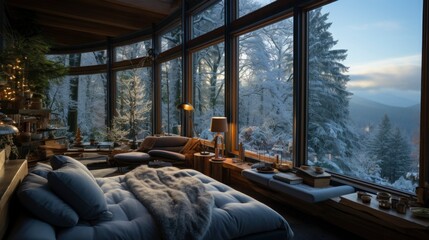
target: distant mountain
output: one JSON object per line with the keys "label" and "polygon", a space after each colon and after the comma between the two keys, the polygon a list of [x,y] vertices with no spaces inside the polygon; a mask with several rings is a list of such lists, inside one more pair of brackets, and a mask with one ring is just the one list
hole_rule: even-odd
{"label": "distant mountain", "polygon": [[407,135],[411,137],[413,134],[417,134],[418,132],[420,120],[420,104],[408,107],[401,107],[391,106],[383,104],[357,96],[352,96],[352,97],[349,103],[350,117],[357,127],[362,129],[367,126],[370,125],[374,127],[378,126],[385,114],[387,114],[392,123],[393,127],[399,127],[402,133]]}

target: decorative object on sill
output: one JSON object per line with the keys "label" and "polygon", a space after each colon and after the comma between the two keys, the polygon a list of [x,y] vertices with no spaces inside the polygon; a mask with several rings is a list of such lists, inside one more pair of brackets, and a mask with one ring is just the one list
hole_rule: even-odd
{"label": "decorative object on sill", "polygon": [[315,165],[314,169],[317,174],[321,174],[324,173],[324,169],[322,167],[316,166]]}
{"label": "decorative object on sill", "polygon": [[378,192],[377,195],[377,200],[385,200],[390,201],[391,195],[390,193],[384,192]]}
{"label": "decorative object on sill", "polygon": [[314,169],[308,166],[302,165],[301,167],[297,169],[297,175],[303,178],[304,183],[313,187],[328,187],[330,184],[330,180],[331,176],[329,173],[325,172],[321,174],[316,173]]}
{"label": "decorative object on sill", "polygon": [[412,216],[417,217],[425,218],[429,218],[429,208],[417,207],[414,207],[410,208],[410,210],[412,214]]}
{"label": "decorative object on sill", "polygon": [[8,160],[10,156],[11,152],[12,153],[17,157],[19,156],[18,150],[16,146],[14,144],[12,135],[19,133],[19,131],[15,126],[6,124],[0,122],[0,149],[5,149],[5,159]]}
{"label": "decorative object on sill", "polygon": [[377,201],[379,202],[379,207],[383,209],[390,209],[391,207],[390,201],[388,200],[381,200]]}
{"label": "decorative object on sill", "polygon": [[239,158],[243,163],[245,160],[245,150],[242,142],[240,142],[239,145]]}
{"label": "decorative object on sill", "polygon": [[365,194],[361,196],[361,199],[363,203],[368,204],[371,202],[371,196],[369,194]]}
{"label": "decorative object on sill", "polygon": [[210,131],[212,132],[216,132],[214,139],[215,156],[214,159],[217,160],[224,160],[225,153],[224,144],[225,146],[224,138],[222,134],[222,133],[227,132],[228,132],[228,125],[226,117],[212,117],[211,120]]}
{"label": "decorative object on sill", "polygon": [[[192,112],[194,111],[194,107],[189,103],[185,102],[186,103],[182,103],[177,106],[177,107],[178,110],[182,110],[186,112],[190,112],[188,114],[189,116],[189,120],[190,126],[193,130],[193,121]],[[195,134],[194,135],[194,130],[192,131],[193,135],[192,133],[193,137]]]}

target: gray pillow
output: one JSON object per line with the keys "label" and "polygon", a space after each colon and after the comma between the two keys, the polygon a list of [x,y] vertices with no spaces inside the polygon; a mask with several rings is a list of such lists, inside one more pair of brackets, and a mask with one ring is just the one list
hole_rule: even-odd
{"label": "gray pillow", "polygon": [[42,220],[52,225],[62,227],[70,227],[76,225],[79,219],[77,213],[67,204],[52,192],[49,188],[47,179],[32,173],[29,173],[23,180],[23,181],[17,192],[18,197],[22,205],[37,217]]}
{"label": "gray pillow", "polygon": [[31,168],[29,172],[45,178],[47,178],[47,174],[51,171],[53,170],[51,166],[47,164],[38,162],[35,166]]}
{"label": "gray pillow", "polygon": [[50,158],[50,163],[53,169],[56,170],[61,168],[66,165],[73,165],[81,169],[89,176],[95,181],[95,179],[91,172],[89,171],[87,167],[77,160],[71,157],[62,155],[55,155]]}
{"label": "gray pillow", "polygon": [[48,184],[55,193],[76,211],[81,219],[91,221],[106,220],[110,220],[112,216],[110,212],[107,209],[107,204],[102,190],[93,179],[80,168],[76,166],[65,164],[63,167],[48,173]]}

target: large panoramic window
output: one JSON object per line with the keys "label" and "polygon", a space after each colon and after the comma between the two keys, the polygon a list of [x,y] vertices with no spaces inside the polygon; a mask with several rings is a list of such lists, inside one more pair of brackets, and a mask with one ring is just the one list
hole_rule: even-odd
{"label": "large panoramic window", "polygon": [[182,32],[181,25],[179,25],[177,26],[162,34],[161,33],[160,39],[161,45],[160,43],[161,52],[167,51],[168,50],[181,44],[182,44],[182,40],[183,36]]}
{"label": "large panoramic window", "polygon": [[321,165],[333,172],[357,179],[407,192],[414,193],[418,178],[420,117],[422,22],[422,1],[394,0],[354,0],[352,1],[338,1],[323,7],[312,10],[308,15],[308,62],[309,74],[307,144],[308,165]]}
{"label": "large panoramic window", "polygon": [[216,116],[225,116],[225,112],[224,108],[225,102],[225,81],[224,76],[225,72],[224,57],[224,43],[220,43],[201,50],[193,54],[193,66],[192,70],[193,82],[193,101],[195,110],[193,115],[194,119],[194,126],[193,124],[194,133],[197,136],[204,139],[212,139],[214,134],[209,131],[211,117]]}
{"label": "large panoramic window", "polygon": [[192,16],[192,37],[194,38],[204,34],[221,26],[224,25],[224,0],[221,0],[203,11],[197,14]]}
{"label": "large panoramic window", "polygon": [[283,160],[291,160],[293,116],[293,28],[293,20],[289,18],[246,34],[239,37],[239,112],[238,131],[239,140],[247,150],[256,153],[271,157],[278,155]]}
{"label": "large panoramic window", "polygon": [[88,141],[90,137],[103,142],[106,130],[107,114],[107,87],[106,74],[102,74],[81,75],[73,76],[67,76],[57,81],[51,83],[48,92],[48,104],[47,108],[51,110],[52,127],[63,129],[67,131],[67,135],[73,139],[75,132],[79,127],[83,141]]}
{"label": "large panoramic window", "polygon": [[144,40],[146,41],[142,41],[127,45],[121,46],[115,48],[115,61],[121,61],[133,59],[145,56],[149,55],[148,54],[148,50],[152,48],[152,40]]}
{"label": "large panoramic window", "polygon": [[98,51],[79,53],[68,54],[58,55],[47,55],[47,59],[58,62],[64,64],[64,66],[69,67],[73,67],[90,66],[97,65],[106,64],[107,60],[107,51],[105,50],[102,50]]}
{"label": "large panoramic window", "polygon": [[238,0],[239,13],[239,17],[243,16],[261,8],[277,0]]}
{"label": "large panoramic window", "polygon": [[152,133],[152,120],[151,116],[152,108],[152,85],[151,68],[136,68],[128,70],[116,72],[116,83],[117,87],[116,98],[116,115],[113,120],[113,127],[115,132],[124,136],[116,136],[116,139],[120,137],[133,140],[138,140],[144,138]]}
{"label": "large panoramic window", "polygon": [[161,101],[162,117],[161,115],[162,123],[162,132],[168,135],[171,134],[180,134],[180,112],[175,107],[181,103],[182,89],[182,65],[181,58],[177,58],[161,64]]}

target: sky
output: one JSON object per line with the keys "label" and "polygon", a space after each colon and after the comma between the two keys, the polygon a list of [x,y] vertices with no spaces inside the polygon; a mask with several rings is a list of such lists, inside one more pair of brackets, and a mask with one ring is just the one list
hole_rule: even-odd
{"label": "sky", "polygon": [[329,12],[328,21],[332,23],[329,30],[338,42],[334,49],[348,49],[348,58],[342,63],[350,68],[348,74],[351,80],[347,86],[349,91],[358,96],[389,105],[406,107],[420,103],[422,30],[422,10],[423,0],[340,0],[323,7],[322,12]]}

